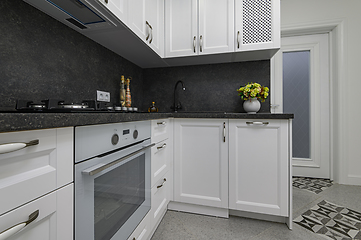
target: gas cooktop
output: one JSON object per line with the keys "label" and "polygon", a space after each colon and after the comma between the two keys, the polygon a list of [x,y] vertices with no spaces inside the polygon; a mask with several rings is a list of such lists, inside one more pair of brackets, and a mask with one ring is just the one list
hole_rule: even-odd
{"label": "gas cooktop", "polygon": [[55,99],[51,99],[43,100],[40,102],[35,102],[28,100],[19,99],[17,100],[15,109],[19,112],[35,112],[39,113],[46,112],[102,112],[138,112],[138,109],[134,107],[128,107],[111,106],[111,104],[106,102],[100,102],[93,100],[84,100],[79,103],[68,103],[63,100]]}

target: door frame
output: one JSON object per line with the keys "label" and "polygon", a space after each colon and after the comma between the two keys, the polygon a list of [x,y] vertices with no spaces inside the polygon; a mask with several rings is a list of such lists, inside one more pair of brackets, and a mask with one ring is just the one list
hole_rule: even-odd
{"label": "door frame", "polygon": [[[330,79],[330,134],[330,179],[340,183],[347,182],[347,165],[348,155],[345,147],[348,145],[347,132],[345,125],[348,115],[346,110],[341,108],[335,108],[340,105],[343,106],[345,99],[337,95],[338,89],[344,89],[347,85],[347,81],[345,63],[345,57],[344,40],[345,33],[344,19],[339,20],[335,20],[315,22],[287,25],[281,26],[281,37],[301,36],[305,35],[327,33],[329,34],[329,47],[330,51],[329,55],[330,61],[330,71],[329,75]],[[270,103],[273,104],[279,100],[274,93],[274,80],[281,74],[275,70],[275,62],[273,57],[270,62],[271,75],[270,88]],[[339,84],[341,79],[343,84]],[[337,136],[337,140],[335,140],[335,135]],[[344,160],[341,165],[342,158]]]}

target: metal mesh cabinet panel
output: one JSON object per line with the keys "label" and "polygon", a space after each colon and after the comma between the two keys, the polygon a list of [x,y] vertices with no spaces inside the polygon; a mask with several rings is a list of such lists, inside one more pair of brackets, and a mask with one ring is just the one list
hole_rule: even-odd
{"label": "metal mesh cabinet panel", "polygon": [[242,44],[246,44],[265,43],[273,41],[272,40],[272,0],[243,0],[243,33]]}

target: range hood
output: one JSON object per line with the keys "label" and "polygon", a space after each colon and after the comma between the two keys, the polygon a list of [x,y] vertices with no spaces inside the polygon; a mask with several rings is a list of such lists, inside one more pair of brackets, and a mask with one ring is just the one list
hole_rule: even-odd
{"label": "range hood", "polygon": [[75,30],[80,32],[115,28],[119,23],[100,5],[95,2],[96,1],[92,2],[84,0],[80,1],[81,0],[23,0],[26,2],[42,11]]}

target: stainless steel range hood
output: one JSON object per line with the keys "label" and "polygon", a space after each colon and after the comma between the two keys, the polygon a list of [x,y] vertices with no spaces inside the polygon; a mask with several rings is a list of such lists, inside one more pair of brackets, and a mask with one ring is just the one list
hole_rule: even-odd
{"label": "stainless steel range hood", "polygon": [[117,21],[99,4],[95,5],[95,2],[91,3],[85,0],[79,1],[81,0],[23,0],[28,3],[70,27],[80,32],[97,30],[113,28],[117,26]]}

